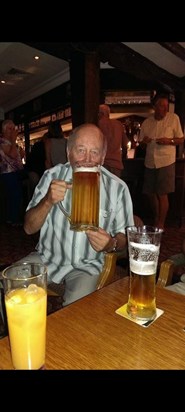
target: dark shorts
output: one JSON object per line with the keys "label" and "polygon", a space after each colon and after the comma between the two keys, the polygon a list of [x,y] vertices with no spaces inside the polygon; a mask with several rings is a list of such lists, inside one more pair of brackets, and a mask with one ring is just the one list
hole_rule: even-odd
{"label": "dark shorts", "polygon": [[156,168],[151,169],[149,168],[145,168],[144,179],[143,189],[143,193],[148,193],[150,194],[155,193],[159,195],[167,194],[175,191],[175,163],[172,164],[168,166],[156,169]]}

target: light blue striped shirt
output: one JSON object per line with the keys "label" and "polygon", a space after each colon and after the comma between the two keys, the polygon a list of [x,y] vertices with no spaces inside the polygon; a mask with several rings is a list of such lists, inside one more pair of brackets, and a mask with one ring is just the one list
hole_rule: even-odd
{"label": "light blue striped shirt", "polygon": [[[68,220],[64,215],[57,204],[51,208],[41,229],[39,241],[36,247],[43,261],[48,266],[48,280],[57,283],[61,282],[62,278],[74,268],[87,271],[92,274],[99,274],[102,269],[104,258],[104,253],[95,251],[91,246],[85,232],[77,232],[70,230],[70,224]],[[125,233],[125,228],[134,224],[132,200],[126,183],[101,166],[100,187],[100,205],[99,226],[109,233],[114,236],[117,232]],[[33,196],[27,208],[27,210],[37,205],[47,192],[50,184],[53,179],[59,179],[69,181],[72,179],[72,169],[69,163],[64,164],[66,165],[59,164],[52,168],[45,171],[43,175],[35,189]],[[66,210],[70,211],[71,197],[71,190],[69,189],[66,193],[65,197],[62,203]]]}

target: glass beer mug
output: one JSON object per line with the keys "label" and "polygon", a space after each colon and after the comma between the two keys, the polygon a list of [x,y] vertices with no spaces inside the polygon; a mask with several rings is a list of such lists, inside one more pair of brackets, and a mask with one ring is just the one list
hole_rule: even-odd
{"label": "glass beer mug", "polygon": [[100,188],[100,165],[93,163],[77,163],[73,167],[72,192],[71,209],[70,213],[66,210],[61,202],[59,203],[59,207],[70,222],[70,229],[76,231],[84,231],[88,229],[98,230],[99,224],[99,210]]}

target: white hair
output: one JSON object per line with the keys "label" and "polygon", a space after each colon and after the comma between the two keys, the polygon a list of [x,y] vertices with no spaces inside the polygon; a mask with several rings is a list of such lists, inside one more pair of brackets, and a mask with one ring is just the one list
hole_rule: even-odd
{"label": "white hair", "polygon": [[3,121],[2,124],[2,132],[5,132],[7,127],[7,125],[11,124],[11,125],[15,126],[13,121],[11,119],[7,119]]}

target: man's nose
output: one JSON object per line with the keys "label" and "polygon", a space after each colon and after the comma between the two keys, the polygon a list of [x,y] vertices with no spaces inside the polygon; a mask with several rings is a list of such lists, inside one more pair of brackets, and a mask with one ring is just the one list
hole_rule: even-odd
{"label": "man's nose", "polygon": [[91,162],[92,158],[91,157],[91,153],[90,152],[86,152],[86,162]]}

